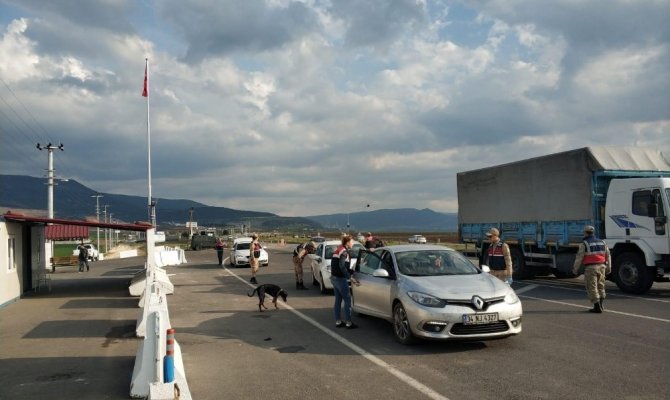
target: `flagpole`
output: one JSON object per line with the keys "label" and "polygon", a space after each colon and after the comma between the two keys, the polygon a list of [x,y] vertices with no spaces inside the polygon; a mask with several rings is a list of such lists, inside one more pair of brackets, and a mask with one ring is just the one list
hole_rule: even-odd
{"label": "flagpole", "polygon": [[145,86],[147,102],[147,153],[148,169],[147,167],[148,175],[148,208],[149,220],[155,228],[156,221],[154,205],[152,197],[152,193],[151,162],[151,146],[150,123],[150,98],[149,77],[148,58],[146,58],[145,71]]}

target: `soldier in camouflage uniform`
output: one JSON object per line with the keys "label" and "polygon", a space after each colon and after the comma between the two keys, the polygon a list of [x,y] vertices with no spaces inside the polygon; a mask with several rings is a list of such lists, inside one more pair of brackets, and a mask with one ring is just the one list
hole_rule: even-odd
{"label": "soldier in camouflage uniform", "polygon": [[500,234],[498,228],[490,228],[486,235],[490,240],[490,244],[487,251],[484,264],[489,266],[491,275],[495,276],[501,280],[510,284],[512,283],[512,278],[513,272],[511,255],[509,246],[500,239]]}
{"label": "soldier in camouflage uniform", "polygon": [[589,299],[594,306],[588,312],[601,313],[604,311],[603,304],[605,297],[605,276],[611,272],[611,257],[610,252],[605,242],[595,236],[593,226],[585,226],[584,231],[585,237],[579,248],[573,267],[573,273],[578,274],[581,266],[584,265],[585,284]]}

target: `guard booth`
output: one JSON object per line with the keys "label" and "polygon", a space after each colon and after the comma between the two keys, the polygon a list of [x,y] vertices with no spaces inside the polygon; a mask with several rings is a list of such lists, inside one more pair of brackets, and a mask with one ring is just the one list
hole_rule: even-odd
{"label": "guard booth", "polygon": [[37,280],[52,268],[51,262],[52,254],[51,243],[48,238],[52,239],[69,235],[73,238],[77,238],[91,227],[107,228],[126,231],[145,232],[153,227],[150,223],[142,222],[131,224],[103,223],[96,221],[73,220],[30,216],[9,211],[0,216],[0,271],[4,270],[5,273],[0,274],[0,307],[18,300],[24,293],[31,292],[39,288]]}

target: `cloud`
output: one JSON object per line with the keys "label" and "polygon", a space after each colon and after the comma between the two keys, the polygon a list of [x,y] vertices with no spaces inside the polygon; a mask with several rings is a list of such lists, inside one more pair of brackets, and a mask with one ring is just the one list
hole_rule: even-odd
{"label": "cloud", "polygon": [[225,56],[235,52],[246,53],[278,49],[299,39],[318,27],[316,15],[302,2],[289,2],[285,5],[278,6],[267,3],[261,0],[233,1],[224,2],[215,0],[190,1],[170,0],[159,4],[161,16],[174,25],[176,30],[185,38],[188,48],[184,58],[187,62],[194,63],[209,58]]}
{"label": "cloud", "polygon": [[375,208],[426,207],[449,212],[456,211],[455,173],[580,147],[601,144],[651,146],[670,154],[669,33],[666,21],[668,2],[650,1],[537,2],[528,0],[459,2],[449,1],[293,1],[289,0],[245,1],[170,0],[154,3],[123,1],[88,2],[81,10],[73,10],[78,2],[5,2],[0,5],[0,76],[10,89],[0,83],[0,165],[2,172],[42,176],[47,158],[33,147],[40,141],[64,142],[66,150],[55,157],[57,174],[76,179],[98,191],[138,195],[147,193],[147,100],[141,96],[145,57],[150,61],[152,187],[156,197],[187,198],[213,205],[296,215],[354,212],[363,203]]}

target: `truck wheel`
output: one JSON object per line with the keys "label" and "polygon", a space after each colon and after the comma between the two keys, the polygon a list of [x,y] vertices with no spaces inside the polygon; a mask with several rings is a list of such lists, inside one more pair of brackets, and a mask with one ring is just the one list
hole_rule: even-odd
{"label": "truck wheel", "polygon": [[578,275],[572,273],[572,267],[574,263],[576,253],[559,249],[555,257],[557,268],[552,268],[552,272],[556,278],[562,279],[569,278],[574,278],[578,276]]}
{"label": "truck wheel", "polygon": [[535,275],[535,271],[531,268],[526,267],[525,263],[525,259],[522,253],[518,248],[514,247],[515,248],[510,248],[510,253],[512,260],[513,275],[513,279],[532,279]]}
{"label": "truck wheel", "polygon": [[654,279],[653,270],[647,267],[644,258],[637,254],[631,253],[625,253],[616,258],[613,271],[614,279],[618,287],[623,291],[636,294],[641,294],[647,292],[652,285]]}

